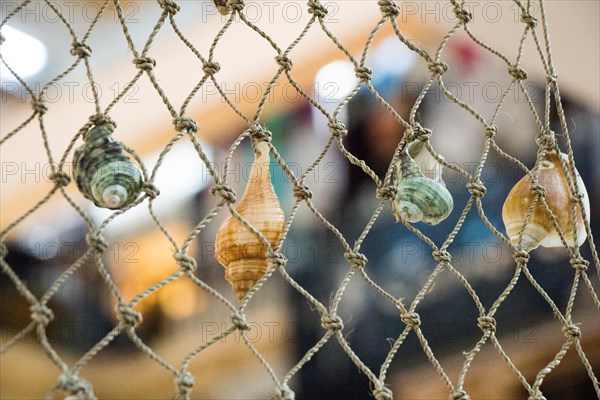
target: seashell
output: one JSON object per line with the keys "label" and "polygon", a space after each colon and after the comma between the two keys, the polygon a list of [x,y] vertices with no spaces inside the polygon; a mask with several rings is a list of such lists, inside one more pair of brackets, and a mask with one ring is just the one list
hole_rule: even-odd
{"label": "seashell", "polygon": [[[557,153],[553,151],[545,154],[539,165],[538,184],[546,190],[546,202],[554,215],[568,245],[573,246],[583,244],[586,238],[586,233],[582,214],[580,208],[576,209],[577,227],[576,235],[573,230],[572,199],[566,175]],[[536,196],[532,192],[532,181],[529,174],[520,180],[511,190],[503,206],[502,216],[508,236],[512,243],[519,244],[519,233],[523,227],[529,208]],[[521,244],[524,250],[529,251],[535,249],[540,245],[544,247],[562,247],[563,243],[551,220],[546,214],[545,209],[539,200],[533,209],[524,230]],[[588,222],[590,213],[589,195],[579,174],[576,170],[576,183],[580,192],[583,196],[583,203]],[[559,157],[568,162],[567,156],[561,152]]]}
{"label": "seashell", "polygon": [[141,190],[142,180],[138,166],[127,156],[121,144],[114,141],[111,135],[113,129],[105,124],[93,128],[84,134],[85,143],[74,152],[73,169],[73,176],[81,193],[99,207],[111,209],[118,209],[126,206],[137,198]]}
{"label": "seashell", "polygon": [[[215,241],[216,249],[216,258],[226,269],[225,278],[230,282],[237,297],[241,301],[247,293],[265,273],[268,269],[267,248],[260,238],[234,216],[230,215],[223,223],[218,230]],[[255,161],[252,165],[250,177],[244,193],[237,206],[236,210],[249,224],[262,233],[273,247],[280,238],[284,231],[285,217],[281,206],[271,183],[268,165],[270,161],[268,144],[259,141],[255,148]]]}
{"label": "seashell", "polygon": [[422,173],[417,163],[412,158],[406,150],[400,155],[400,159],[396,166],[396,171],[398,182],[397,186],[398,190],[395,200],[393,210],[397,220],[404,219],[412,223],[421,221],[434,226],[449,216],[453,208],[453,199],[446,187],[441,177],[441,167],[439,170],[435,169],[430,170],[433,174],[429,177]]}

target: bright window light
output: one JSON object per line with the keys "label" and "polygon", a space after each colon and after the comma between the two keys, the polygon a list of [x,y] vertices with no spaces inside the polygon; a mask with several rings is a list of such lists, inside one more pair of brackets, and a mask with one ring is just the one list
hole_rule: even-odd
{"label": "bright window light", "polygon": [[[5,25],[0,32],[5,39],[4,43],[0,47],[0,53],[7,64],[22,78],[26,78],[35,75],[43,69],[47,61],[47,50],[43,43],[31,36],[14,28]],[[4,80],[16,80],[14,76],[3,63],[0,66],[0,77]]]}
{"label": "bright window light", "polygon": [[315,91],[320,103],[336,103],[347,96],[355,87],[358,83],[358,78],[356,78],[353,65],[349,62],[344,60],[339,60],[330,63],[322,67],[317,73],[315,79]]}

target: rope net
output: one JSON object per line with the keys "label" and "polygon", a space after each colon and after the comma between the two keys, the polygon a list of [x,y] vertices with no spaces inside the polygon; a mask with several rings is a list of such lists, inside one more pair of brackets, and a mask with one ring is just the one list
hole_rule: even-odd
{"label": "rope net", "polygon": [[[309,0],[306,6],[311,18],[296,39],[288,45],[279,44],[246,17],[244,0],[219,0],[217,4],[228,16],[206,55],[201,53],[177,26],[177,14],[181,7],[173,0],[157,0],[155,5],[163,10],[143,46],[136,46],[129,32],[120,0],[105,0],[83,35],[78,34],[53,2],[43,1],[58,17],[72,39],[73,63],[36,92],[1,58],[31,96],[32,113],[22,124],[2,137],[0,144],[4,144],[35,120],[39,123],[54,186],[38,203],[2,230],[2,270],[30,305],[31,322],[3,345],[1,354],[7,354],[24,336],[34,333],[45,354],[59,370],[58,379],[46,396],[50,399],[62,390],[77,398],[96,398],[92,384],[85,377],[85,367],[123,331],[139,350],[172,374],[177,398],[189,398],[195,380],[187,368],[197,356],[229,335],[238,334],[272,378],[275,399],[294,399],[290,381],[328,342],[336,342],[371,383],[372,393],[377,400],[392,399],[394,394],[386,384],[389,367],[409,334],[416,335],[424,353],[447,387],[451,399],[468,399],[465,383],[470,367],[481,349],[488,343],[494,347],[532,399],[543,399],[541,385],[570,349],[574,348],[600,399],[598,380],[580,342],[582,331],[572,316],[576,297],[581,285],[591,295],[596,308],[600,309],[600,302],[588,275],[589,262],[582,257],[578,246],[569,246],[561,234],[562,243],[568,251],[575,272],[566,309],[561,309],[537,282],[528,269],[529,253],[512,242],[487,219],[481,200],[487,190],[480,177],[491,150],[495,151],[537,182],[536,174],[517,159],[502,150],[495,140],[496,122],[509,92],[516,89],[524,96],[537,126],[537,166],[548,151],[560,149],[556,139],[561,136],[568,159],[560,161],[568,176],[573,199],[573,216],[578,208],[584,212],[581,193],[575,183],[575,163],[551,52],[544,3],[539,1],[539,20],[531,15],[532,2],[515,0],[523,25],[516,58],[509,58],[480,40],[468,27],[472,17],[467,2],[451,0],[456,20],[433,54],[429,53],[405,35],[396,21],[401,7],[392,0],[373,1],[371,6],[381,8],[381,18],[376,21],[359,57],[355,57],[330,30],[325,20],[328,10],[319,0]],[[256,232],[235,210],[236,194],[228,182],[227,169],[234,153],[243,141],[251,140],[267,142],[272,156],[292,182],[295,202],[287,216],[283,237],[273,246],[266,242],[270,269],[237,305],[196,275],[197,260],[187,253],[193,241],[219,212],[230,213]],[[466,178],[470,197],[452,231],[439,247],[408,221],[399,221],[427,246],[437,265],[412,300],[399,298],[387,291],[370,277],[368,260],[361,252],[361,245],[384,209],[392,206],[397,189],[393,183],[393,169],[406,145],[420,140],[441,164]],[[64,168],[76,143],[93,125],[116,124],[110,117],[111,111],[140,79],[149,79],[173,119],[174,135],[162,151],[154,168],[148,171],[134,149],[125,147],[142,168],[143,194],[130,205],[97,224],[65,189],[73,183]],[[45,93],[51,85],[64,79],[78,68],[84,68],[93,89],[94,73],[90,63],[94,50],[86,43],[109,5],[114,6],[119,24],[138,72],[108,105],[102,105],[97,92],[93,90],[95,113],[74,136],[61,158],[51,152],[44,117],[49,108]],[[87,250],[54,281],[41,296],[36,296],[7,262],[6,236],[54,196],[63,197],[88,225]],[[188,353],[178,365],[174,365],[158,354],[138,335],[136,328],[144,316],[134,308],[143,300],[179,279],[187,279],[230,310],[231,323],[226,330],[204,342]],[[249,326],[245,313],[253,297],[274,274],[280,274],[320,315],[324,331],[321,339],[283,376],[279,376],[247,336]],[[77,271],[91,261],[116,302],[117,325],[74,363],[68,364],[52,346],[47,337],[46,329],[57,311],[49,308],[48,303]],[[103,259],[108,245],[103,235],[108,224],[132,207],[146,207],[156,226],[171,243],[179,270],[127,301]],[[530,382],[515,365],[497,338],[495,315],[518,282],[524,280],[530,283],[549,306],[562,327],[564,343],[553,359]],[[157,173],[174,144],[185,138],[189,139],[212,178],[212,194],[220,199],[181,243],[177,242],[154,212],[153,203],[160,193],[154,182]],[[466,352],[460,373],[454,381],[439,362],[420,326],[419,306],[443,271],[447,271],[465,288],[478,310],[477,324],[481,330],[481,338]],[[336,148],[352,164],[362,169],[378,187],[372,194],[380,202],[358,238],[353,244],[314,206],[311,191],[305,181],[328,153]],[[282,76],[327,119],[331,135],[321,153],[303,174],[295,174],[272,143],[269,128],[261,123],[261,116],[272,87]],[[347,260],[345,276],[328,304],[321,302],[299,284],[286,269],[286,259],[281,251],[299,208],[305,206],[338,239]],[[223,36],[233,24],[245,25],[263,38],[274,51],[278,70],[271,80],[253,116],[245,115],[216,81],[220,66],[214,54]],[[455,268],[448,250],[472,208],[490,230],[512,250],[516,266],[511,281],[489,308],[485,306],[465,276]],[[348,285],[354,279],[364,280],[375,293],[398,309],[398,318],[406,325],[395,340],[379,371],[371,369],[358,357],[344,334],[344,319],[337,313]],[[446,44],[458,31],[463,31],[479,46],[504,63],[512,80],[497,103],[492,116],[485,117],[450,92],[445,85],[444,74],[449,68],[442,57]],[[372,71],[364,65],[376,34],[386,25],[391,26],[396,37],[427,64],[430,75],[412,107],[408,119],[403,118],[378,92],[371,82]],[[382,179],[362,160],[353,155],[343,144],[348,131],[338,116],[361,88],[366,88],[406,131]],[[310,29],[316,29],[339,49],[339,54],[353,64],[359,83],[330,113],[294,80],[291,53]],[[467,111],[478,123],[485,138],[483,150],[476,169],[472,173],[443,159],[430,145],[431,130],[419,125],[417,114],[428,90],[435,86],[453,103]],[[244,121],[247,127],[230,145],[222,175],[215,169],[198,138],[199,123],[187,116],[188,105],[203,86],[211,81],[232,110]],[[178,109],[168,97],[153,71],[157,61],[152,58],[151,46],[158,32],[170,28],[201,63],[204,74]],[[546,77],[544,113],[539,116],[525,85],[528,73],[520,66],[527,38],[532,38]],[[595,270],[600,270],[600,265],[589,223],[583,216]],[[544,191],[536,185],[536,198],[529,211],[539,202],[557,227],[556,219],[546,203]],[[21,12],[33,0],[24,0],[1,21],[1,28]],[[561,128],[560,136],[550,130],[550,114],[553,107],[557,113]]]}

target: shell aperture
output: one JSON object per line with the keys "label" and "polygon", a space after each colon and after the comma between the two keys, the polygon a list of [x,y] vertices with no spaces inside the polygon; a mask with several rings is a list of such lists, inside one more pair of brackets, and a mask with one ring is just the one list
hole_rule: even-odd
{"label": "shell aperture", "polygon": [[[509,238],[513,244],[520,244],[519,236],[523,228],[522,246],[527,252],[540,246],[547,247],[559,247],[564,245],[552,221],[548,216],[539,199],[527,220],[527,213],[536,196],[532,191],[533,183],[530,176],[526,174],[511,190],[503,206],[502,217]],[[558,154],[553,151],[545,154],[538,166],[537,177],[538,183],[546,192],[545,196],[546,202],[566,240],[568,246],[582,245],[586,238],[586,232],[582,213],[580,208],[576,205],[577,232],[574,232],[573,214],[572,209],[573,201],[566,174],[562,166],[560,158],[568,163],[567,156],[562,153]],[[590,211],[589,196],[578,172],[575,169],[577,189],[583,196],[583,205],[589,223]],[[537,173],[534,169],[532,173]],[[527,225],[523,225],[527,221]]]}

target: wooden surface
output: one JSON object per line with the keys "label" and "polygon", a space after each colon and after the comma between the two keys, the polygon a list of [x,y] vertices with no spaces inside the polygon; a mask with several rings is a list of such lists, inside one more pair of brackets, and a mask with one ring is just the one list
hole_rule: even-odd
{"label": "wooden surface", "polygon": [[[239,336],[232,335],[202,352],[191,364],[189,370],[195,377],[196,384],[192,393],[194,398],[257,398],[266,398],[274,386],[269,376],[258,360],[242,342]],[[93,383],[95,394],[101,399],[171,399],[175,391],[174,376],[166,370],[140,352],[127,347],[125,351],[119,350],[114,344],[82,370],[81,376]],[[47,390],[55,384],[60,374],[59,369],[49,360],[31,335],[0,359],[0,387],[0,399],[34,399],[43,398]],[[269,361],[280,375],[292,366],[286,339],[293,338],[294,332],[284,330],[288,322],[279,310],[269,309],[249,319],[259,327],[248,333],[249,339]],[[231,326],[228,320],[210,322],[196,320],[183,328],[176,329],[177,333],[164,335],[158,340],[149,343],[155,351],[177,368],[187,352],[191,351],[213,335],[208,333],[216,326]],[[75,360],[73,355],[69,356],[68,350],[58,347],[58,351],[71,366]],[[269,321],[277,321],[280,325],[269,325]],[[272,336],[267,332],[272,328]]]}

